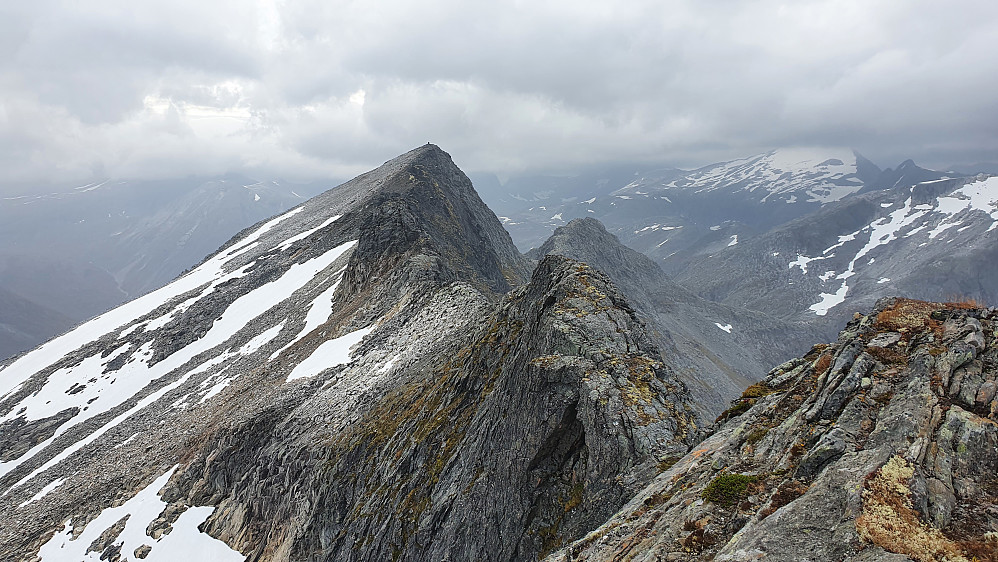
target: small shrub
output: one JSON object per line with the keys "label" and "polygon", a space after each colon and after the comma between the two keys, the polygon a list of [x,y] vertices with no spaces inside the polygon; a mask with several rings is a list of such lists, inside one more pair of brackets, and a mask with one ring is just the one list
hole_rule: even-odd
{"label": "small shrub", "polygon": [[932,330],[937,336],[942,337],[942,324],[931,317],[932,313],[939,309],[940,305],[933,303],[908,299],[899,299],[893,306],[878,313],[873,327],[880,331],[892,331],[902,333],[907,341],[911,333],[927,329]]}
{"label": "small shrub", "polygon": [[671,456],[660,460],[656,466],[658,472],[660,473],[666,471],[676,464],[682,457],[676,456]]}
{"label": "small shrub", "polygon": [[723,412],[716,418],[715,422],[721,422],[739,416],[749,410],[756,400],[752,399],[742,400],[740,399],[735,402],[728,409]]}
{"label": "small shrub", "polygon": [[862,511],[855,523],[858,534],[865,540],[877,545],[890,552],[906,555],[919,562],[935,562],[939,560],[965,560],[958,545],[950,540],[937,529],[922,522],[913,506],[909,483],[915,472],[913,465],[900,456],[894,456],[883,466],[871,474],[865,481],[862,494]]}
{"label": "small shrub", "polygon": [[801,496],[808,490],[808,487],[796,479],[791,479],[782,483],[772,495],[768,506],[761,511],[760,518],[764,519],[782,507],[787,505]]}
{"label": "small shrub", "polygon": [[750,399],[763,397],[775,392],[775,390],[771,389],[763,382],[758,382],[748,387],[743,393],[741,397],[744,399]]}
{"label": "small shrub", "polygon": [[832,361],[832,354],[828,353],[825,353],[818,358],[814,365],[813,370],[815,375],[819,377],[823,375],[827,372],[831,365]]}
{"label": "small shrub", "polygon": [[722,474],[718,476],[707,485],[701,494],[704,499],[710,502],[725,506],[735,505],[743,496],[747,491],[749,484],[756,481],[757,477],[752,475],[738,474]]}

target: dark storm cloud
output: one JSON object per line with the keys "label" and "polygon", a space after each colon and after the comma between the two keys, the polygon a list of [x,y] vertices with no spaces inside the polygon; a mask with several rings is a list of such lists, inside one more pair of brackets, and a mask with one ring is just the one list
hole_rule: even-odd
{"label": "dark storm cloud", "polygon": [[259,0],[247,2],[35,2],[0,9],[0,134],[2,185],[86,179],[88,175],[151,176],[238,171],[301,178],[359,172],[411,147],[431,141],[450,151],[465,168],[500,171],[560,169],[596,162],[648,160],[690,167],[782,146],[852,146],[884,166],[910,157],[930,165],[998,159],[998,48],[998,8],[987,2],[804,1],[587,3],[583,2],[352,2]]}

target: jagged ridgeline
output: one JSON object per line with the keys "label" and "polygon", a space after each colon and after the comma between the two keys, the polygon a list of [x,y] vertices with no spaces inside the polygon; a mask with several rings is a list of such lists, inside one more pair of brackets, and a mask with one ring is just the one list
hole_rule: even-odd
{"label": "jagged ridgeline", "polygon": [[0,560],[533,560],[594,530],[700,438],[700,421],[686,387],[664,360],[633,309],[607,277],[584,263],[552,255],[535,264],[517,252],[508,235],[446,153],[427,144],[289,211],[246,230],[175,282],[95,319],[3,365],[0,378]]}

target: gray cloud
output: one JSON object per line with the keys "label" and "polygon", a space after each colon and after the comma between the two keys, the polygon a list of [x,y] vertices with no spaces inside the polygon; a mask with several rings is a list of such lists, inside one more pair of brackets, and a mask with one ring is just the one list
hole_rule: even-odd
{"label": "gray cloud", "polygon": [[482,4],[437,0],[416,3],[294,0],[222,1],[121,2],[108,0],[79,3],[49,0],[0,8],[0,188],[87,179],[92,175],[155,177],[235,171],[300,179],[357,173],[427,140],[443,146],[465,169],[501,171],[565,169],[596,162],[641,161],[695,166],[784,146],[852,146],[884,166],[910,157],[928,165],[998,159],[998,49],[998,5],[972,0],[948,2],[910,1],[695,2],[691,0],[610,3],[502,1]]}

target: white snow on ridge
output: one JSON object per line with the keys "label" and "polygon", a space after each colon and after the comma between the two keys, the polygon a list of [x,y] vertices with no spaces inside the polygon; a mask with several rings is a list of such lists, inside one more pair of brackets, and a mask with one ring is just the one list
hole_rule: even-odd
{"label": "white snow on ridge", "polygon": [[868,241],[857,253],[852,259],[844,272],[835,277],[842,280],[842,284],[835,293],[823,293],[819,295],[820,301],[808,308],[820,316],[825,315],[831,309],[844,301],[848,293],[848,279],[856,274],[855,266],[857,262],[878,246],[884,245],[898,239],[898,233],[904,228],[926,215],[930,211],[918,210],[913,212],[912,200],[910,196],[901,208],[891,213],[886,217],[876,220],[863,230],[870,230],[870,236]]}
{"label": "white snow on ridge", "polygon": [[305,325],[296,336],[280,349],[274,352],[269,359],[273,360],[282,352],[290,347],[316,328],[327,321],[333,310],[333,298],[342,278],[343,268],[334,275],[338,278],[330,287],[313,300],[306,314]]}
{"label": "white snow on ridge", "polygon": [[728,247],[733,246],[738,244],[738,235],[736,234],[731,236],[731,240],[727,245]]}
{"label": "white snow on ridge", "polygon": [[964,185],[947,196],[938,198],[934,211],[947,215],[929,234],[929,238],[933,239],[943,232],[951,228],[963,224],[956,218],[965,211],[979,211],[988,215],[992,219],[991,231],[998,223],[998,177],[988,177],[988,178]]}
{"label": "white snow on ridge", "polygon": [[795,266],[800,268],[803,274],[807,274],[808,270],[808,264],[811,262],[826,259],[834,256],[821,256],[813,258],[799,254],[798,254],[796,259],[788,264],[788,269],[793,269]]}
{"label": "white snow on ridge", "polygon": [[331,224],[341,217],[343,215],[336,215],[331,217],[318,226],[314,228],[301,233],[286,240],[279,245],[280,250],[285,250],[295,242],[308,238],[309,236]]}
{"label": "white snow on ridge", "polygon": [[18,507],[24,507],[33,502],[37,501],[49,493],[62,484],[66,480],[63,478],[58,478],[44,487],[32,497],[19,505]]}
{"label": "white snow on ridge", "polygon": [[830,309],[845,301],[848,290],[847,284],[844,280],[839,289],[834,293],[823,293],[820,295],[821,301],[810,306],[809,310],[813,311],[818,316],[823,316],[827,314]]}
{"label": "white snow on ridge", "polygon": [[[280,303],[306,284],[343,254],[355,246],[358,241],[350,241],[302,264],[294,264],[280,278],[257,288],[231,303],[204,336],[149,368],[144,361],[129,361],[115,374],[123,381],[128,381],[127,387],[123,384],[100,406],[106,411],[126,401],[152,381],[172,372],[197,356],[225,342],[255,318]],[[183,383],[202,368],[206,368],[226,360],[234,354],[223,353],[184,375],[178,380],[140,400],[137,405],[115,418],[86,438],[72,445],[17,483],[16,487],[65,458],[70,454],[89,443],[139,410],[152,403]],[[0,475],[11,471],[45,447],[61,434],[96,414],[95,410],[82,412],[62,425],[51,438],[33,448],[19,458],[0,465]],[[54,392],[61,391],[63,382],[50,377],[42,391],[52,386]],[[87,381],[88,376],[83,371],[72,378]],[[99,376],[100,370],[94,369],[94,376]],[[11,410],[19,410],[18,405]]]}
{"label": "white snow on ridge", "polygon": [[150,312],[173,298],[211,282],[224,275],[224,265],[256,244],[256,240],[264,233],[283,220],[299,212],[304,208],[299,207],[270,220],[227,251],[218,254],[194,270],[163,287],[109,311],[48,342],[26,354],[0,370],[0,399],[17,390],[33,374],[55,363],[71,352]]}
{"label": "white snow on ridge", "polygon": [[358,343],[373,330],[373,326],[354,331],[334,339],[325,341],[316,348],[310,356],[297,365],[287,377],[287,381],[314,376],[329,368],[341,365],[351,361],[351,347]]}
{"label": "white snow on ridge", "polygon": [[[767,153],[709,166],[693,171],[664,185],[659,185],[651,188],[663,191],[673,188],[687,189],[697,192],[707,192],[724,189],[765,193],[761,201],[765,202],[773,195],[788,194],[780,199],[792,204],[799,200],[795,194],[800,193],[808,202],[824,204],[840,200],[862,188],[862,181],[855,176],[857,170],[855,154],[848,148],[792,148],[775,150]],[[619,190],[614,194],[635,194],[639,188],[648,187],[637,181]]]}
{"label": "white snow on ridge", "polygon": [[730,334],[732,330],[733,326],[729,323],[725,325],[715,322],[715,326],[716,326],[723,331]]}
{"label": "white snow on ridge", "polygon": [[286,323],[286,320],[283,321],[256,336],[251,339],[239,349],[238,353],[242,355],[249,355],[255,352],[261,348],[279,335]]}
{"label": "white snow on ridge", "polygon": [[144,545],[150,546],[151,550],[145,560],[149,562],[173,562],[179,560],[210,560],[214,562],[241,562],[245,557],[225,543],[199,531],[198,527],[216,510],[213,506],[191,507],[184,511],[173,525],[171,533],[162,535],[158,540],[146,535],[146,529],[168,506],[157,493],[164,486],[175,471],[175,467],[120,506],[105,509],[73,538],[73,528],[70,521],[39,549],[38,555],[42,562],[100,561],[101,552],[87,552],[88,547],[106,530],[127,515],[126,525],[112,543],[122,545],[120,551],[125,558],[133,559],[135,550]]}

